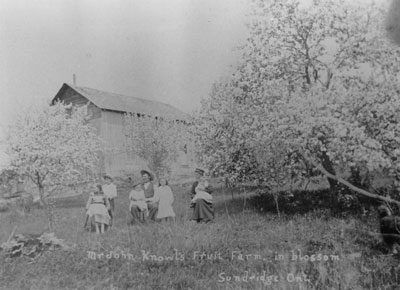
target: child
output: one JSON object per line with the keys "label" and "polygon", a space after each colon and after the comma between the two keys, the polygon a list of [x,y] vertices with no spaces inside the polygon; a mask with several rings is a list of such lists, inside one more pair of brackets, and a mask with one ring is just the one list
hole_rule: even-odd
{"label": "child", "polygon": [[129,209],[132,215],[133,221],[136,219],[140,219],[138,220],[143,223],[145,215],[148,213],[148,209],[147,204],[145,198],[144,191],[141,183],[140,183],[133,185],[133,189],[130,193],[129,198],[130,202]]}
{"label": "child", "polygon": [[155,195],[152,201],[154,202],[158,202],[158,210],[157,217],[155,218],[168,221],[169,217],[172,221],[174,219],[175,215],[172,205],[174,200],[173,194],[171,189],[168,185],[168,180],[167,182],[166,178],[161,178],[159,181],[159,186],[160,187],[156,188]]}
{"label": "child", "polygon": [[190,202],[195,203],[197,199],[202,199],[206,201],[207,202],[212,203],[212,197],[208,192],[207,194],[206,189],[209,185],[209,184],[205,178],[206,177],[201,177],[198,184],[195,189],[195,195]]}
{"label": "child", "polygon": [[105,182],[105,183],[102,187],[104,194],[108,200],[110,204],[110,207],[108,211],[111,218],[110,224],[110,228],[112,225],[113,218],[115,206],[114,200],[117,196],[117,189],[115,185],[114,186],[113,181],[111,177],[107,175],[106,174],[103,178]]}
{"label": "child", "polygon": [[97,183],[96,187],[96,191],[92,194],[90,196],[86,205],[87,213],[86,213],[89,218],[94,218],[95,225],[97,234],[104,233],[104,229],[105,225],[109,225],[110,221],[110,216],[108,212],[109,205],[108,200],[105,196],[101,185]]}

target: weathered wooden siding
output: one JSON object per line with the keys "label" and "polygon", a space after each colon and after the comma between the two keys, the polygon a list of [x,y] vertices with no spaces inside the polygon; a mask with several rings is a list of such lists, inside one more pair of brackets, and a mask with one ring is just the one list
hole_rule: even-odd
{"label": "weathered wooden siding", "polygon": [[[148,169],[147,162],[132,154],[127,153],[124,147],[125,142],[124,127],[124,113],[107,110],[102,110],[92,103],[89,103],[89,110],[92,116],[89,123],[96,128],[99,135],[103,141],[105,149],[104,155],[100,156],[102,164],[99,169],[99,174],[109,174],[115,176],[132,175],[133,173],[136,177],[141,169]],[[195,164],[194,159],[194,151],[193,144],[188,144],[187,148],[188,154],[181,152],[177,162],[172,165],[173,174],[177,175],[184,174],[191,172]],[[88,103],[88,99],[77,93],[71,88],[67,88],[58,99],[68,104],[71,103],[75,105],[84,105]]]}
{"label": "weathered wooden siding", "polygon": [[[124,113],[116,112],[106,110],[102,110],[101,127],[101,138],[104,140],[106,148],[105,160],[104,161],[106,173],[116,176],[117,175],[133,174],[136,175],[142,169],[148,169],[147,162],[135,155],[126,152],[124,145],[125,144],[124,123]],[[188,144],[188,154],[181,153],[176,163],[172,165],[173,174],[186,174],[187,172],[191,172],[193,165],[192,155],[193,151],[192,145]]]}
{"label": "weathered wooden siding", "polygon": [[124,113],[102,110],[101,127],[101,138],[104,140],[106,148],[105,159],[105,169],[108,174],[117,175],[132,174],[133,171],[137,171],[142,168],[146,168],[146,163],[136,156],[127,153],[124,146],[125,142],[124,125]]}
{"label": "weathered wooden siding", "polygon": [[195,167],[194,156],[194,150],[193,143],[188,140],[186,144],[186,152],[183,151],[183,148],[180,148],[179,155],[178,159],[176,163],[172,165],[172,170],[175,176],[176,175],[188,175],[192,174]]}
{"label": "weathered wooden siding", "polygon": [[101,118],[101,109],[96,106],[92,103],[90,103],[89,102],[89,100],[77,93],[72,89],[68,88],[64,93],[58,100],[62,101],[67,104],[71,103],[75,105],[86,105],[88,102],[89,104],[89,111],[92,115],[92,119],[96,119]]}

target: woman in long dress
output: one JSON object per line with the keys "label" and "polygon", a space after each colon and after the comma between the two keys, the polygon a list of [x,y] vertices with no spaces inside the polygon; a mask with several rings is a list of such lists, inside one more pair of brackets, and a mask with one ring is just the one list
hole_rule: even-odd
{"label": "woman in long dress", "polygon": [[110,216],[108,212],[109,205],[108,200],[105,195],[100,184],[96,185],[96,186],[96,191],[90,195],[86,206],[87,212],[87,216],[95,222],[96,233],[104,233],[104,229],[105,225],[110,225]]}
{"label": "woman in long dress", "polygon": [[[207,223],[212,221],[215,217],[213,206],[212,198],[211,194],[212,194],[211,186],[208,183],[203,177],[205,172],[201,169],[197,168],[195,171],[195,175],[196,181],[193,183],[191,191],[191,208],[193,208],[193,212],[191,220],[195,221],[198,223]],[[198,187],[199,183],[201,185]]]}
{"label": "woman in long dress", "polygon": [[168,181],[164,178],[159,179],[159,186],[155,191],[155,195],[153,199],[151,200],[155,203],[159,202],[158,203],[158,212],[156,218],[161,220],[165,220],[168,221],[168,219],[174,220],[175,216],[175,213],[173,209],[172,205],[174,201],[174,197],[171,189],[168,185]]}

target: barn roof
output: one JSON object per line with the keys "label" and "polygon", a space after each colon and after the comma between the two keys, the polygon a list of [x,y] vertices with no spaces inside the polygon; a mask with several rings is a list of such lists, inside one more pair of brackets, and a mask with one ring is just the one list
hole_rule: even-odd
{"label": "barn roof", "polygon": [[107,92],[85,87],[79,87],[64,83],[62,87],[55,96],[52,101],[53,102],[62,97],[66,90],[71,89],[98,107],[102,109],[107,110],[123,112],[136,113],[167,118],[169,119],[182,120],[188,120],[188,115],[176,108],[168,104],[156,101],[147,100],[135,97],[127,96],[119,94]]}

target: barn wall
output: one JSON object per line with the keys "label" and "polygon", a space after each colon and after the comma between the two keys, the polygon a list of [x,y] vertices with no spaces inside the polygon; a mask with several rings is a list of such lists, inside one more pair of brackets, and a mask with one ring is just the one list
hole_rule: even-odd
{"label": "barn wall", "polygon": [[127,153],[124,147],[125,142],[124,127],[124,113],[102,110],[101,127],[101,136],[105,144],[106,150],[104,163],[106,173],[113,175],[132,175],[133,172],[137,172],[141,169],[146,168],[146,163],[137,157]]}
{"label": "barn wall", "polygon": [[[124,113],[106,110],[103,110],[91,103],[88,107],[92,117],[89,123],[96,128],[98,133],[103,141],[105,151],[104,155],[100,157],[102,161],[99,170],[99,174],[109,174],[115,176],[133,175],[137,176],[140,169],[148,169],[147,162],[134,155],[128,154],[124,148],[125,139],[123,126],[124,122]],[[172,165],[173,174],[180,175],[190,174],[194,166],[193,153],[193,148],[192,144],[188,144],[187,149],[187,154],[181,152],[177,162]],[[71,103],[75,105],[86,105],[89,101],[69,87],[59,99],[67,104]]]}
{"label": "barn wall", "polygon": [[[124,128],[124,113],[102,110],[101,127],[101,136],[105,143],[106,147],[106,152],[104,161],[106,173],[114,176],[123,175],[133,175],[137,176],[138,172],[142,169],[148,169],[147,162],[135,155],[126,152],[124,148],[125,141]],[[191,174],[194,166],[193,159],[193,149],[192,144],[188,144],[188,150],[187,154],[180,152],[180,155],[176,163],[172,165],[173,175],[182,175]]]}
{"label": "barn wall", "polygon": [[188,140],[186,144],[186,153],[183,149],[179,151],[179,156],[176,164],[174,164],[174,168],[173,168],[177,175],[184,175],[188,173],[192,173],[194,169],[196,166],[195,156],[194,151],[195,153],[194,143]]}

